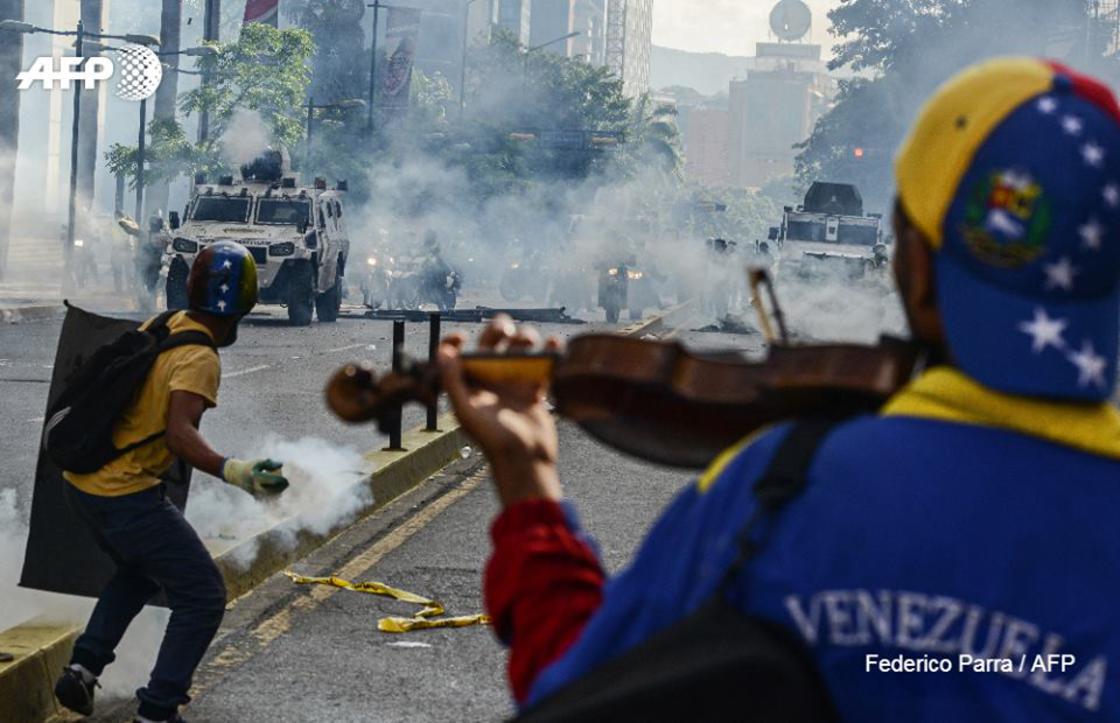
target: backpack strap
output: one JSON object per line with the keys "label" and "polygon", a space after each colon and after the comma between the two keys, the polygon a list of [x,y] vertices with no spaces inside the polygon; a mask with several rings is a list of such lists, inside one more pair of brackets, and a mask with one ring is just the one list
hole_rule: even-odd
{"label": "backpack strap", "polygon": [[725,573],[721,586],[725,591],[744,566],[760,551],[761,545],[754,533],[764,518],[773,518],[790,502],[800,495],[807,485],[810,468],[818,451],[834,428],[846,420],[833,418],[811,418],[795,422],[778,447],[766,470],[753,486],[756,508],[739,535],[737,557]]}
{"label": "backpack strap", "polygon": [[[168,335],[159,343],[158,352],[160,354],[175,348],[192,345],[206,346],[216,350],[216,346],[213,340],[208,334],[198,331],[186,331]],[[122,455],[128,453],[155,441],[165,435],[166,430],[162,430],[117,450]],[[149,327],[149,331],[155,326],[158,335],[161,328],[166,330],[166,319],[178,311],[171,311],[160,315]]]}
{"label": "backpack strap", "polygon": [[171,318],[181,310],[167,310],[152,319],[143,330],[151,334],[160,340],[165,339],[169,332],[167,325]]}
{"label": "backpack strap", "polygon": [[216,344],[209,334],[199,331],[185,331],[172,334],[164,339],[159,346],[159,351],[161,354],[172,349],[184,346],[195,345],[207,346],[212,349],[216,349]]}

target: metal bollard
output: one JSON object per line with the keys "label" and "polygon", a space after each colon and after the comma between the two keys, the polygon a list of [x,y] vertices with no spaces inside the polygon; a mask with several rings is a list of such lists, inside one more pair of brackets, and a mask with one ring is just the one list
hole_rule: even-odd
{"label": "metal bollard", "polygon": [[[393,321],[392,368],[394,372],[402,371],[405,336],[405,321]],[[390,451],[402,451],[402,408],[399,404],[393,411],[391,424],[389,432],[389,445],[386,449]]]}
{"label": "metal bollard", "polygon": [[[441,329],[441,314],[438,312],[434,312],[429,315],[429,364],[435,365],[440,339]],[[432,402],[427,408],[426,430],[433,432],[438,431],[438,400]]]}

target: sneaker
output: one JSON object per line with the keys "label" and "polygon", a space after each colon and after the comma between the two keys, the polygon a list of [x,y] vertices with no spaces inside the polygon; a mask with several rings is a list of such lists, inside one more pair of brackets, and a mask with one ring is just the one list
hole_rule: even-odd
{"label": "sneaker", "polygon": [[[186,723],[188,722],[176,713],[172,718],[166,719],[166,723]],[[144,723],[143,719],[139,718],[134,718],[132,723]]]}
{"label": "sneaker", "polygon": [[99,686],[96,680],[89,683],[85,682],[80,672],[67,667],[57,681],[54,690],[55,695],[60,704],[70,710],[85,716],[91,715],[94,709],[94,688]]}

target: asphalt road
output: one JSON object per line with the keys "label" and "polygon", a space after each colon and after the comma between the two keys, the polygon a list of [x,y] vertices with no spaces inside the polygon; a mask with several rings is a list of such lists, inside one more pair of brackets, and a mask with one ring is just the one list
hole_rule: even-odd
{"label": "asphalt road", "polygon": [[[505,655],[489,629],[481,627],[392,635],[375,630],[379,615],[411,613],[414,607],[344,590],[326,596],[277,576],[232,605],[221,633],[197,677],[195,699],[185,714],[193,721],[498,721],[511,713],[504,675]],[[367,358],[388,365],[392,323],[352,318],[296,330],[274,315],[249,319],[236,346],[222,352],[224,373],[219,407],[204,418],[203,433],[227,454],[247,454],[270,432],[291,439],[310,435],[361,451],[385,445],[373,427],[346,427],[324,410],[320,391],[329,372],[349,359]],[[477,451],[407,496],[353,528],[295,566],[302,573],[322,576],[349,569],[355,579],[379,581],[440,599],[452,615],[479,612],[481,572],[489,551],[487,528],[497,508]],[[609,451],[568,424],[561,425],[561,478],[612,571],[625,563],[659,510],[689,479],[687,474],[645,466]],[[29,496],[58,322],[0,326],[0,393],[5,414],[0,422],[0,490],[16,488],[24,517]],[[133,704],[128,693],[145,681],[146,664],[158,643],[161,619],[157,614],[140,621],[138,634],[126,639],[121,662],[99,705],[98,721],[128,720]],[[693,347],[758,349],[758,338],[685,332],[681,336]],[[427,345],[426,327],[408,325],[407,347],[422,354]],[[597,327],[541,325],[542,333],[565,336]],[[422,423],[423,409],[411,409],[405,426]],[[218,483],[203,477],[195,489]],[[463,325],[461,330],[476,334],[478,325]]]}

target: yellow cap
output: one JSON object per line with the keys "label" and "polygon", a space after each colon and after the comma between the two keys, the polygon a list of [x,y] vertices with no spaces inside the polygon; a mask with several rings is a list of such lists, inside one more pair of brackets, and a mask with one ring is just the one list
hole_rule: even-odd
{"label": "yellow cap", "polygon": [[895,167],[899,199],[910,220],[930,241],[934,248],[940,248],[943,238],[943,222],[960,184],[976,153],[996,127],[1024,102],[1049,90],[1053,85],[1055,72],[1052,66],[1038,59],[1014,57],[990,60],[971,67],[945,82],[925,104],[898,154]]}

